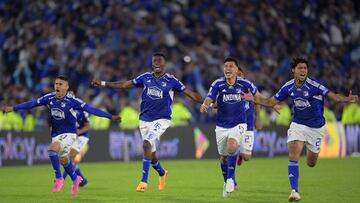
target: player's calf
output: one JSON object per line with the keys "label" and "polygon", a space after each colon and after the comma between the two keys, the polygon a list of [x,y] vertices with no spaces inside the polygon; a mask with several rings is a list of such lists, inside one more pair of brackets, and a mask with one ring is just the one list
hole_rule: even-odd
{"label": "player's calf", "polygon": [[307,150],[307,165],[310,167],[315,167],[315,166],[317,162],[319,153],[318,152],[314,152],[308,149]]}

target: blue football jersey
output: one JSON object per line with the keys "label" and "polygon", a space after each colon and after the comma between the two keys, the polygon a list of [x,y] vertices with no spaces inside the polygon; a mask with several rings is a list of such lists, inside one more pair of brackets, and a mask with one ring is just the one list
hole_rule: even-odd
{"label": "blue football jersey", "polygon": [[33,100],[14,106],[14,110],[26,109],[30,109],[39,106],[45,105],[49,108],[51,116],[50,123],[51,121],[51,134],[53,138],[60,134],[67,133],[76,133],[76,122],[77,116],[76,118],[77,111],[75,110],[85,111],[98,116],[105,117],[111,119],[112,115],[108,113],[95,108],[87,104],[81,100],[68,93],[65,97],[61,99],[57,99],[55,92],[43,96],[35,100]]}
{"label": "blue football jersey", "polygon": [[86,103],[79,99],[69,94],[68,94],[61,100],[57,99],[54,92],[43,96],[37,99],[37,105],[46,105],[50,109],[51,117],[51,133],[52,137],[56,136],[63,133],[76,133],[76,116],[77,110],[82,109]]}
{"label": "blue football jersey", "polygon": [[330,92],[327,88],[319,82],[313,79],[307,78],[301,88],[297,88],[295,84],[295,80],[293,79],[284,84],[277,94],[273,97],[280,102],[284,100],[288,97],[291,97],[293,104],[293,122],[304,125],[314,128],[318,128],[322,127],[325,123],[325,119],[323,115],[324,103],[324,97]]}
{"label": "blue football jersey", "polygon": [[252,131],[254,130],[255,114],[254,104],[255,103],[251,102],[246,101],[245,105],[245,109],[247,118],[247,131]]}
{"label": "blue football jersey", "polygon": [[[84,127],[85,123],[89,123],[89,114],[87,112],[83,111],[77,111],[77,115],[75,116],[77,116],[76,125],[77,129],[79,129]],[[79,136],[83,136],[89,138],[90,134],[90,132],[88,131],[84,133],[79,135]]]}
{"label": "blue football jersey", "polygon": [[245,109],[245,101],[241,97],[241,93],[248,92],[248,88],[254,96],[256,94],[257,88],[249,81],[241,78],[237,78],[235,85],[230,85],[226,82],[225,78],[220,78],[212,83],[211,87],[207,96],[213,100],[211,101],[216,101],[218,106],[217,121],[217,126],[225,128],[231,128],[241,123],[246,123],[247,119]]}
{"label": "blue football jersey", "polygon": [[140,112],[140,120],[150,122],[159,119],[171,119],[171,106],[173,99],[174,91],[181,92],[185,91],[185,86],[177,79],[172,75],[165,73],[161,78],[155,78],[153,72],[148,72],[143,74],[132,80],[133,85],[139,88],[143,88]]}

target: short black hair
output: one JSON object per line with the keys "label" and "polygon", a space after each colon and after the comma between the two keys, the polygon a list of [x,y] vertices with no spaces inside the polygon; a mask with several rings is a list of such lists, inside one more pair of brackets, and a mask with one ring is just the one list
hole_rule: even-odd
{"label": "short black hair", "polygon": [[64,76],[58,75],[60,76],[58,76],[54,79],[60,79],[64,81],[69,82],[67,78]]}
{"label": "short black hair", "polygon": [[155,56],[160,56],[164,58],[165,59],[166,59],[165,54],[161,52],[156,52],[153,54],[153,58]]}
{"label": "short black hair", "polygon": [[307,67],[309,67],[309,63],[308,60],[302,57],[295,57],[297,58],[293,58],[293,60],[290,65],[291,65],[291,69],[293,69],[300,63],[305,63]]}
{"label": "short black hair", "polygon": [[230,56],[225,58],[224,63],[229,62],[234,62],[237,67],[239,68],[239,65],[237,64],[239,64],[236,58]]}

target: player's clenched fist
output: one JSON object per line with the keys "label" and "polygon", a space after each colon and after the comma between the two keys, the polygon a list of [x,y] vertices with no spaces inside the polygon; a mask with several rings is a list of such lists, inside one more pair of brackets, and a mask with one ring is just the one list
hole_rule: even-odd
{"label": "player's clenched fist", "polygon": [[200,106],[200,111],[201,113],[206,112],[207,112],[207,111],[209,107],[207,105],[203,104]]}
{"label": "player's clenched fist", "polygon": [[91,81],[91,85],[97,87],[101,86],[101,81],[96,79],[94,79]]}
{"label": "player's clenched fist", "polygon": [[12,112],[13,111],[13,107],[11,106],[4,106],[2,109],[3,112],[5,113]]}
{"label": "player's clenched fist", "polygon": [[112,121],[121,122],[121,117],[117,115],[113,115],[112,117]]}

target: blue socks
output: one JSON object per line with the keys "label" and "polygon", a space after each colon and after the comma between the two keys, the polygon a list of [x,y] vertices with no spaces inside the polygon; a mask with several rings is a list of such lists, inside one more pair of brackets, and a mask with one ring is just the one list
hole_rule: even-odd
{"label": "blue socks", "polygon": [[147,183],[148,179],[148,175],[151,162],[151,160],[143,159],[142,164],[143,162],[142,177],[141,182],[143,182]]}
{"label": "blue socks", "polygon": [[222,172],[223,178],[224,178],[224,182],[226,182],[227,178],[227,168],[228,168],[227,164],[223,163],[223,160],[220,160],[220,164]]}
{"label": "blue socks", "polygon": [[48,154],[52,165],[55,172],[56,179],[61,179],[62,177],[60,167],[60,162],[57,152],[53,150],[48,150]]}
{"label": "blue socks", "polygon": [[298,161],[290,160],[289,159],[288,168],[288,175],[291,187],[291,188],[297,192],[298,192],[298,184],[299,174],[299,170]]}
{"label": "blue socks", "polygon": [[[82,173],[79,167],[79,166],[74,163],[73,165],[75,172],[78,176],[80,176],[84,179],[86,179]],[[69,174],[65,171],[64,171],[62,176],[63,176],[64,179],[66,179],[66,178],[68,175]]]}
{"label": "blue socks", "polygon": [[227,178],[231,178],[235,179],[234,173],[235,173],[236,162],[238,154],[238,152],[237,154],[236,152],[232,154],[228,153],[227,156]]}
{"label": "blue socks", "polygon": [[75,173],[79,176],[83,178],[84,179],[86,179],[82,173],[78,165],[74,164]]}
{"label": "blue socks", "polygon": [[159,176],[163,176],[165,173],[165,172],[161,165],[159,159],[156,163],[152,164],[152,167],[158,172]]}
{"label": "blue socks", "polygon": [[74,167],[72,161],[69,160],[68,163],[63,166],[68,175],[71,177],[72,181],[75,181],[77,178],[77,174],[75,172]]}

